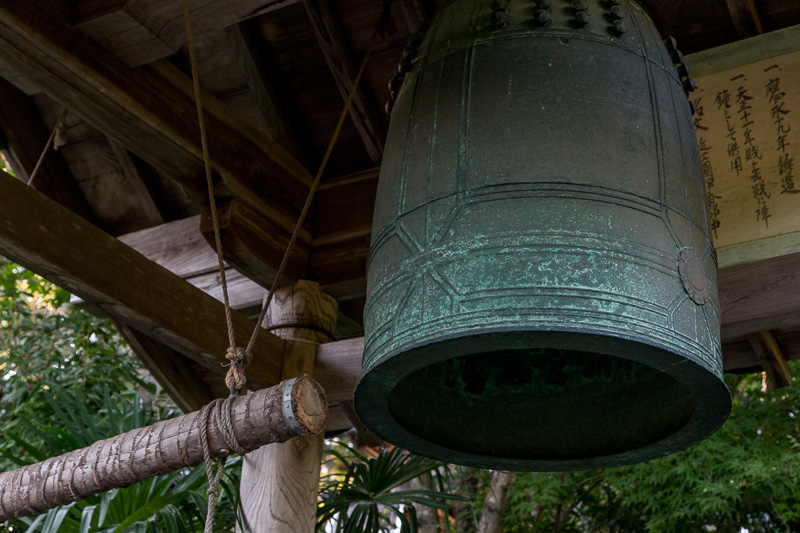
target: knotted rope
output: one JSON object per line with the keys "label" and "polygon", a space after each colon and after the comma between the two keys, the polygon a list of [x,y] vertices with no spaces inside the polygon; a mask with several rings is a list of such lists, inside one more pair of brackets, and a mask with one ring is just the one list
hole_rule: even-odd
{"label": "knotted rope", "polygon": [[[190,61],[209,199],[209,205],[224,304],[229,344],[225,357],[231,362],[225,380],[230,392],[226,400],[217,400],[203,407],[200,429],[209,487],[208,492],[209,501],[205,527],[205,533],[213,533],[213,518],[219,493],[219,484],[227,456],[223,454],[215,474],[208,446],[208,422],[212,407],[219,402],[230,402],[246,384],[245,369],[251,360],[256,341],[265,319],[267,311],[284,272],[334,147],[338,139],[371,55],[376,36],[390,34],[394,32],[389,11],[393,0],[383,0],[383,7],[381,15],[353,83],[331,139],[316,174],[271,286],[262,301],[262,309],[246,348],[237,348],[228,294],[221,241],[202,101],[189,11],[188,0],[182,0],[187,32]],[[221,410],[220,426],[230,428],[230,434],[224,434],[228,430],[223,429],[223,436],[229,445],[228,453],[242,453],[231,426],[229,408]]]}

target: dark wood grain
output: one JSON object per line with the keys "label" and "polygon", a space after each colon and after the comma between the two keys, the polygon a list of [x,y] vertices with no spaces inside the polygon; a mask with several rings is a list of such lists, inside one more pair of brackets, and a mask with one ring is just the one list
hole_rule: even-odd
{"label": "dark wood grain", "polygon": [[800,326],[800,253],[721,268],[719,272],[720,301],[722,316],[722,335],[723,341],[732,339],[764,330],[788,329]]}
{"label": "dark wood grain", "polygon": [[[345,101],[352,89],[358,68],[356,61],[352,58],[345,39],[341,25],[328,0],[301,0],[316,38],[342,97]],[[374,164],[379,164],[382,157],[385,136],[382,130],[378,108],[360,86],[354,95],[349,115],[360,135],[369,156]]]}
{"label": "dark wood grain", "polygon": [[762,34],[764,32],[760,17],[757,9],[754,0],[726,0],[729,12],[736,31],[739,38],[742,39]]}
{"label": "dark wood grain", "polygon": [[[41,87],[47,87],[51,96],[152,165],[197,192],[205,189],[198,126],[190,79],[169,64],[162,62],[131,69],[96,43],[68,25],[68,19],[60,19],[44,0],[32,0],[27,2],[3,2],[0,6],[0,60]],[[212,165],[221,177],[218,193],[238,196],[271,219],[290,226],[303,201],[310,179],[307,170],[283,148],[231,113],[215,97],[204,95]]]}
{"label": "dark wood grain", "polygon": [[[0,78],[0,128],[8,142],[8,149],[12,152],[14,160],[19,163],[21,168],[15,168],[20,177],[28,178],[35,167],[51,133],[42,121],[36,106],[30,97],[4,79]],[[71,171],[64,161],[62,155],[50,147],[32,186],[55,201],[71,210],[86,220],[98,224],[98,219],[77,183]]]}

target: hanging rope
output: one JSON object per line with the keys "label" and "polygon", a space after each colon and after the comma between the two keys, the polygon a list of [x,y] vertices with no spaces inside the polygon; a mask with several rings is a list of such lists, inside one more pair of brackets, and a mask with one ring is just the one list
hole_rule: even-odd
{"label": "hanging rope", "polygon": [[233,364],[226,379],[245,382],[244,369],[252,357],[252,352],[280,279],[283,274],[298,236],[309,210],[323,174],[335,144],[338,138],[353,101],[355,94],[363,75],[371,54],[375,37],[379,33],[376,28],[355,78],[351,89],[332,136],[317,172],[304,205],[282,259],[270,289],[263,298],[261,311],[242,360]]}
{"label": "hanging rope", "polygon": [[[196,58],[189,11],[188,0],[183,0],[184,17],[186,24],[190,62],[208,192],[211,218],[224,304],[229,343],[226,357],[231,363],[225,379],[229,389],[229,398],[223,401],[230,402],[246,384],[245,370],[252,357],[252,352],[274,294],[282,277],[334,147],[338,139],[371,55],[376,36],[390,34],[394,31],[389,14],[389,8],[394,0],[383,0],[384,6],[369,45],[356,75],[331,139],[327,147],[270,289],[263,298],[261,311],[246,349],[238,348],[236,344],[228,293],[209,153]],[[206,472],[209,483],[208,496],[209,501],[205,527],[205,533],[212,533],[214,513],[219,492],[219,484],[227,456],[223,454],[215,474],[208,445],[207,427],[211,409],[207,404],[202,410],[201,438],[206,466]],[[221,427],[230,427],[230,412],[223,405]],[[242,450],[230,449],[233,454]]]}
{"label": "hanging rope", "polygon": [[188,0],[183,0],[184,17],[186,24],[192,78],[199,125],[206,180],[209,198],[210,210],[222,290],[229,344],[228,357],[236,353],[236,344],[228,293],[216,204],[207,138],[206,129],[197,64],[189,10]]}

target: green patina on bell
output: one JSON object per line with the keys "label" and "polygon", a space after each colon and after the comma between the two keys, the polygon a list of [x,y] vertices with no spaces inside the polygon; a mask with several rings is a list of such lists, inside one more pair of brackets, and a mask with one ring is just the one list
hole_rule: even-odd
{"label": "green patina on bell", "polygon": [[726,420],[731,397],[722,379],[715,253],[711,244],[704,182],[684,80],[673,63],[681,55],[663,43],[647,12],[633,0],[458,0],[447,3],[424,36],[413,37],[393,83],[393,109],[376,204],[368,276],[363,377],[355,392],[355,407],[364,424],[387,441],[420,454],[454,463],[499,469],[540,471],[603,468],[647,460],[678,451],[709,436]]}

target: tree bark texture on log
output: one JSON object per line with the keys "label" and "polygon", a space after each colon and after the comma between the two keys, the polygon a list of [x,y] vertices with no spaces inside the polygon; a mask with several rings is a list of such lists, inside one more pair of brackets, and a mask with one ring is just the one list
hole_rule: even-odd
{"label": "tree bark texture on log", "polygon": [[516,472],[511,472],[491,471],[490,485],[483,505],[483,510],[479,524],[477,529],[477,533],[500,533],[502,530],[504,514],[507,509],[510,502],[507,491],[508,487],[513,484],[517,476]]}
{"label": "tree bark texture on log", "polygon": [[223,409],[229,409],[231,430],[239,446],[248,452],[267,444],[284,442],[298,435],[308,435],[324,431],[328,410],[323,388],[307,375],[245,396],[235,397],[231,402],[217,401],[209,405],[208,425],[204,428],[200,411],[138,429],[95,443],[88,447],[12,471],[0,474],[0,523],[86,498],[95,494],[122,487],[159,475],[200,464],[204,459],[201,438],[202,432],[206,430],[211,457],[215,458],[232,447],[225,435]]}

